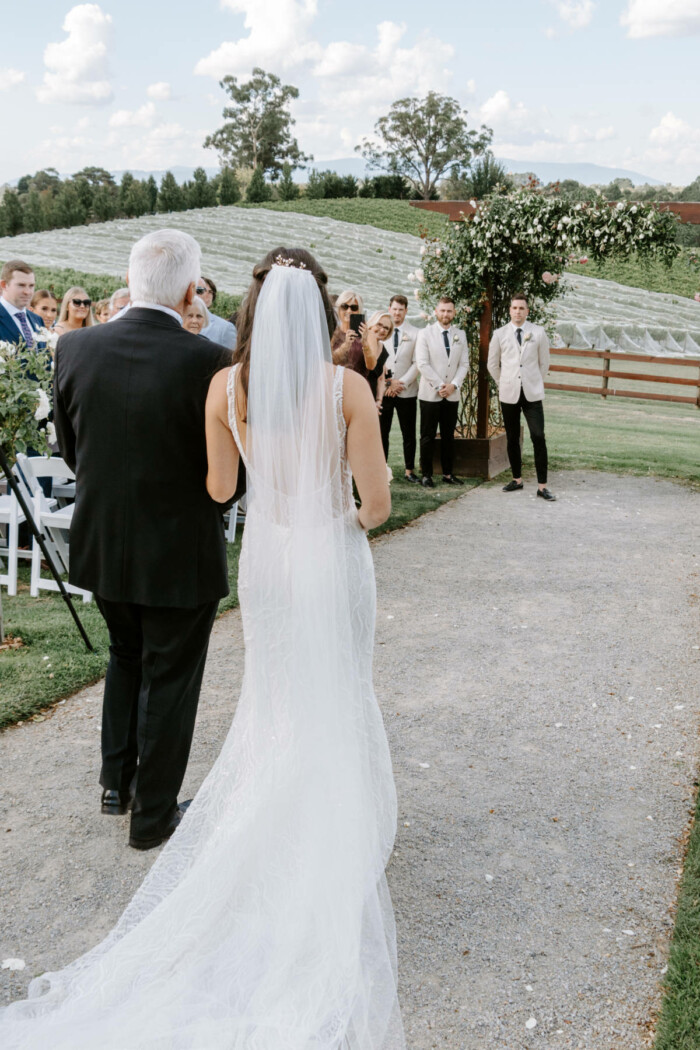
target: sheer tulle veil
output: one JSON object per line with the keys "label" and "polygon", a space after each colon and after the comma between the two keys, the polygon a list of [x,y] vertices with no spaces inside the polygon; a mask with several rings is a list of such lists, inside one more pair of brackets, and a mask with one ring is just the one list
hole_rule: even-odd
{"label": "sheer tulle veil", "polygon": [[5,1050],[298,1050],[401,1050],[405,1047],[397,999],[394,924],[384,874],[395,834],[396,800],[386,737],[370,680],[374,614],[374,579],[368,545],[348,496],[337,394],[323,303],[313,274],[295,266],[274,265],[259,292],[252,335],[247,410],[248,505],[239,583],[246,647],[244,682],[233,725],[218,759],[183,820],[110,935],[92,951],[64,969],[33,981],[29,999],[0,1011],[0,1042]]}

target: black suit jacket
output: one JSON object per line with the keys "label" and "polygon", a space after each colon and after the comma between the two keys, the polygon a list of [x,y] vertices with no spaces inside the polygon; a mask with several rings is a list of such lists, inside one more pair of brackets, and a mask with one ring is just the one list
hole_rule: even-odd
{"label": "black suit jacket", "polygon": [[76,475],[76,506],[70,534],[70,581],[110,601],[187,608],[224,597],[229,589],[222,511],[227,506],[212,501],[206,490],[205,399],[213,373],[231,362],[231,351],[183,329],[174,318],[158,310],[133,308],[119,321],[66,333],[60,337],[55,356],[54,415],[60,452]]}

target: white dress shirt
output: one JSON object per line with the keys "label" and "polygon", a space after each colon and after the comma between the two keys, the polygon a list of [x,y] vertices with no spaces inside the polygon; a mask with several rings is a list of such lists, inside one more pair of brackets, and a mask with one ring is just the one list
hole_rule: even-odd
{"label": "white dress shirt", "polygon": [[175,319],[181,326],[183,322],[182,316],[175,310],[164,305],[145,301],[132,301],[110,320],[115,320],[121,317],[132,307],[156,310],[166,313]]}

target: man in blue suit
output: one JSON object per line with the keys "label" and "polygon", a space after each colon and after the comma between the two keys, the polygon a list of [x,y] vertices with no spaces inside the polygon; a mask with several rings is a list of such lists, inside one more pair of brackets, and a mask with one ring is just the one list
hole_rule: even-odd
{"label": "man in blue suit", "polygon": [[32,268],[22,260],[14,259],[5,263],[0,271],[0,340],[15,344],[22,342],[30,348],[38,344],[36,334],[44,325],[42,318],[29,309],[35,286],[35,278]]}

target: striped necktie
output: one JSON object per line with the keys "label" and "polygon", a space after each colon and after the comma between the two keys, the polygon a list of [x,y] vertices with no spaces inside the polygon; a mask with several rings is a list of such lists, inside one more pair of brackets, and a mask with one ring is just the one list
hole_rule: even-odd
{"label": "striped necktie", "polygon": [[29,349],[34,346],[34,340],[31,326],[29,324],[25,311],[18,311],[14,316],[19,323],[25,343]]}

